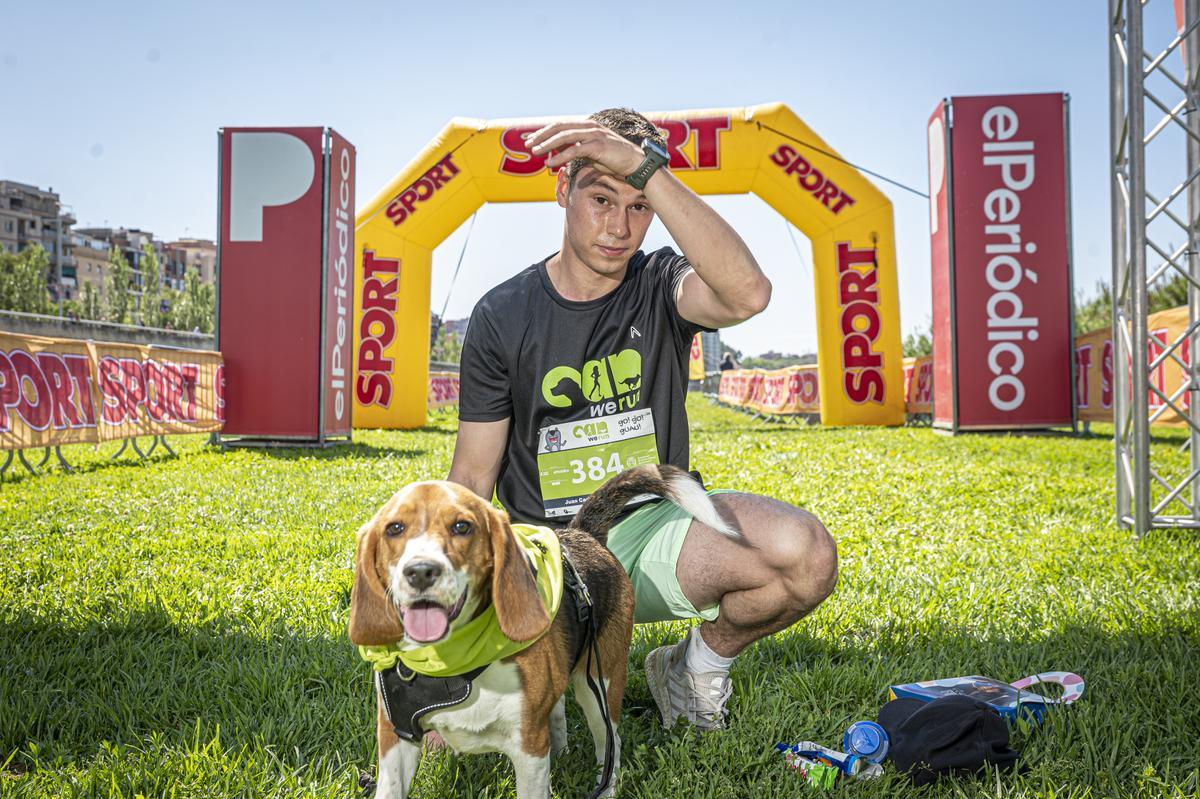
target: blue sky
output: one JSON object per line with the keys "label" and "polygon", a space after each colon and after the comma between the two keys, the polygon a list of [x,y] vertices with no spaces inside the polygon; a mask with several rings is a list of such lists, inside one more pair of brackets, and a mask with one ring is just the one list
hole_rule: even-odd
{"label": "blue sky", "polygon": [[[927,186],[926,119],[945,96],[1062,90],[1070,93],[1075,284],[1090,291],[1110,274],[1106,4],[1097,0],[1062,2],[730,2],[560,4],[216,2],[24,3],[5,9],[0,30],[0,75],[5,111],[0,117],[0,176],[56,189],[84,224],[141,227],[161,237],[214,237],[217,129],[223,125],[320,124],[338,128],[358,149],[358,202],[366,202],[455,115],[482,118],[578,114],[618,104],[651,111],[785,102],[844,157],[924,192]],[[810,245],[797,230],[798,256],[783,220],[754,196],[711,197],[711,202],[742,234],[776,286],[771,308],[723,335],[746,353],[813,350],[815,342]],[[486,205],[479,213],[447,311],[450,318],[465,317],[484,290],[559,247],[562,211],[552,204]],[[925,326],[931,310],[926,200],[882,182],[878,185],[894,202],[904,331]],[[464,239],[465,225],[435,252],[431,306],[441,311]],[[1146,23],[1169,33],[1173,24],[1169,2],[1154,0]],[[647,238],[648,247],[670,242],[657,223]]]}

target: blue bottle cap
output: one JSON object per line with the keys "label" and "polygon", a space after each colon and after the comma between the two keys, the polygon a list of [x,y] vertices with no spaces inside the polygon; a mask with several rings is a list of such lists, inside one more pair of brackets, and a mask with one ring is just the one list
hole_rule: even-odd
{"label": "blue bottle cap", "polygon": [[880,763],[886,756],[889,746],[889,741],[885,730],[875,722],[867,721],[860,721],[851,725],[845,733],[843,743],[846,751],[864,758],[873,763]]}

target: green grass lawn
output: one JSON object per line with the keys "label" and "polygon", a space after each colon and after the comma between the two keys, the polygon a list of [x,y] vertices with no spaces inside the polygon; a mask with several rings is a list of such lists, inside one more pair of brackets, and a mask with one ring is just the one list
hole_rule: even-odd
{"label": "green grass lawn", "polygon": [[[1013,731],[1027,773],[942,783],[922,796],[1194,796],[1200,774],[1200,534],[1161,530],[1140,541],[1113,526],[1113,447],[1107,437],[938,436],[928,429],[826,429],[764,424],[692,397],[693,463],[713,485],[773,495],[816,512],[839,541],[842,576],[835,594],[806,621],[747,650],[734,664],[731,728],[702,738],[660,728],[640,665],[649,649],[680,634],[683,625],[644,626],[635,631],[630,682],[620,732],[624,741],[622,797],[765,797],[807,795],[808,790],[772,751],[773,743],[809,739],[837,746],[848,723],[876,716],[890,683],[978,673],[1009,680],[1043,670],[1076,670],[1088,681],[1084,699],[1040,729]],[[443,477],[449,465],[457,423],[444,413],[419,431],[358,431],[352,444],[325,451],[216,451],[199,436],[172,439],[181,457],[154,456],[150,463],[114,462],[84,446],[64,451],[79,471],[6,478],[0,498],[0,796],[352,797],[360,771],[374,768],[374,703],[367,669],[345,638],[355,529],[397,488],[412,480]],[[512,768],[501,756],[427,757],[414,785],[420,798],[513,796]],[[568,704],[572,749],[552,768],[556,796],[583,797],[595,775],[582,716]],[[880,782],[840,784],[839,795],[878,797],[910,792],[891,771]],[[1185,456],[1170,454],[1182,438],[1169,435],[1157,445],[1183,469]]]}

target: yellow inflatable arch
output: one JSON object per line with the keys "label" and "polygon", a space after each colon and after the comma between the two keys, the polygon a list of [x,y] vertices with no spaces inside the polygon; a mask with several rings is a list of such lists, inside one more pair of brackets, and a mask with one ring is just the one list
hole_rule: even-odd
{"label": "yellow inflatable arch", "polygon": [[[888,199],[858,171],[847,164],[783,103],[742,108],[698,110],[647,114],[667,135],[672,172],[699,194],[755,193],[809,237],[813,246],[821,420],[828,425],[892,425],[904,422],[905,406],[892,207]],[[433,249],[485,202],[553,201],[555,177],[524,145],[523,136],[552,120],[543,118],[484,121],[457,118],[358,213],[356,225],[358,249],[355,283],[355,428],[415,428],[426,422],[429,356],[431,256]],[[495,284],[511,275],[497,272]]]}

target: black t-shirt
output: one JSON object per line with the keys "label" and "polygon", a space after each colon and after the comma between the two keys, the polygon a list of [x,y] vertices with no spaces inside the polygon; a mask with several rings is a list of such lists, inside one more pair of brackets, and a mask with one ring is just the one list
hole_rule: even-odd
{"label": "black t-shirt", "polygon": [[497,497],[516,521],[544,524],[565,524],[590,492],[624,468],[654,461],[689,469],[688,427],[685,408],[690,344],[699,327],[677,314],[675,290],[691,265],[668,246],[648,255],[639,250],[630,260],[622,284],[604,297],[582,302],[564,299],[554,288],[543,260],[489,291],[476,305],[470,320],[461,355],[459,419],[476,423],[512,418],[497,484]]}

